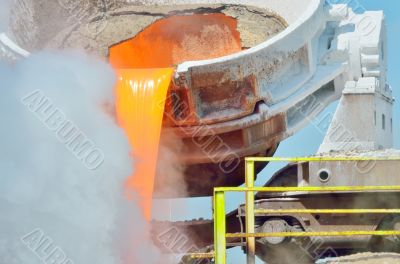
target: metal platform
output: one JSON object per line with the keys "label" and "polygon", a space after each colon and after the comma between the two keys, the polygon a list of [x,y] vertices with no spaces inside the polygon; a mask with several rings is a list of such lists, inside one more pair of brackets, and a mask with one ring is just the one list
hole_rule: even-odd
{"label": "metal platform", "polygon": [[[299,237],[343,237],[366,236],[400,236],[400,231],[396,230],[352,230],[330,231],[302,232],[277,232],[259,233],[255,232],[255,216],[262,214],[340,214],[348,215],[363,214],[378,214],[382,215],[400,214],[400,208],[348,208],[344,209],[340,208],[318,209],[255,209],[254,197],[256,192],[271,193],[289,193],[293,194],[300,193],[304,194],[317,193],[338,193],[393,192],[400,193],[400,186],[314,186],[292,187],[254,187],[254,167],[256,162],[275,162],[280,161],[301,163],[304,162],[317,162],[321,163],[330,162],[351,162],[370,161],[381,162],[400,161],[400,157],[382,158],[360,157],[319,157],[297,158],[246,158],[246,187],[222,188],[215,188],[214,195],[214,252],[202,254],[193,254],[192,257],[197,258],[214,258],[216,264],[226,264],[226,255],[227,239],[232,238],[246,239],[247,263],[251,264],[255,263],[256,249],[256,238]],[[246,233],[226,233],[225,192],[246,192],[246,201],[244,208]]]}

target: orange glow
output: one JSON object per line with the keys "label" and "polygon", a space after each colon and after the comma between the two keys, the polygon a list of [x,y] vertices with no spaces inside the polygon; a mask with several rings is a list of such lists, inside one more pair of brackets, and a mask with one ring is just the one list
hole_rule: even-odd
{"label": "orange glow", "polygon": [[117,70],[118,82],[115,89],[116,93],[116,115],[120,126],[125,130],[132,148],[135,165],[134,173],[126,182],[127,191],[138,193],[145,216],[149,221],[151,217],[152,197],[155,178],[160,137],[165,100],[174,69],[170,68],[184,61],[208,59],[235,53],[241,50],[241,42],[240,35],[237,29],[237,20],[222,14],[197,14],[188,16],[174,16],[157,21],[133,38],[111,47],[109,51],[110,64]]}
{"label": "orange glow", "polygon": [[146,219],[151,220],[152,198],[157,159],[164,108],[165,99],[174,69],[172,68],[164,69],[125,69],[117,70],[118,82],[116,86],[116,112],[119,125],[124,129],[128,137],[129,142],[133,150],[133,156],[135,161],[134,168],[134,175],[128,178],[126,185],[128,192],[134,191],[139,194],[140,203],[145,215]]}
{"label": "orange glow", "polygon": [[171,67],[187,60],[198,60],[214,58],[230,54],[241,51],[241,43],[240,34],[237,29],[237,20],[222,14],[196,14],[189,16],[174,16],[157,21],[133,38],[110,48],[110,61],[114,68],[160,68]]}

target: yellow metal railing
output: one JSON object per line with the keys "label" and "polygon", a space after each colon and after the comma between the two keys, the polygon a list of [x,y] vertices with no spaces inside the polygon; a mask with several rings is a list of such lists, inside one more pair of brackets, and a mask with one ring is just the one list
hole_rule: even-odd
{"label": "yellow metal railing", "polygon": [[[255,233],[255,213],[291,213],[295,214],[306,213],[330,214],[334,213],[349,214],[364,214],[368,213],[375,214],[381,213],[396,214],[400,214],[400,209],[280,209],[276,210],[272,209],[259,209],[255,210],[254,198],[255,192],[331,192],[354,191],[400,191],[400,186],[362,186],[322,187],[254,187],[255,175],[255,162],[271,162],[275,161],[294,162],[311,162],[334,161],[377,161],[400,160],[400,157],[384,158],[354,157],[318,157],[296,158],[257,157],[253,158],[246,158],[245,163],[245,172],[246,182],[245,187],[220,187],[214,189],[214,258],[216,264],[226,264],[226,238],[246,238],[247,254],[247,264],[255,264],[255,238],[266,237],[299,237],[322,236],[353,236],[368,235],[381,236],[400,235],[400,231],[346,231],[324,232],[290,232],[268,233]],[[246,192],[245,213],[246,233],[226,233],[225,192]]]}

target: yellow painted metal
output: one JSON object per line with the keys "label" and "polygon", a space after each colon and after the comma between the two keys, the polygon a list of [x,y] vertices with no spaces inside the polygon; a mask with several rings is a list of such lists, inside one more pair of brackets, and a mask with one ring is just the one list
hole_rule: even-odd
{"label": "yellow painted metal", "polygon": [[343,186],[321,187],[306,186],[304,187],[255,187],[251,188],[243,187],[218,187],[214,189],[222,192],[342,192],[353,191],[351,192],[358,191],[400,191],[400,186]]}
{"label": "yellow painted metal", "polygon": [[[294,213],[343,214],[363,214],[367,213],[374,214],[400,214],[400,209],[280,209],[276,210],[260,209],[254,210],[254,192],[353,192],[376,191],[400,191],[400,186],[349,186],[315,187],[310,186],[300,187],[254,187],[255,174],[254,167],[254,162],[311,162],[334,161],[393,161],[400,160],[400,157],[387,157],[383,158],[369,157],[314,157],[292,158],[264,157],[250,157],[246,159],[246,187],[218,187],[214,189],[214,253],[205,253],[205,256],[214,256],[216,264],[226,264],[226,238],[246,238],[247,242],[247,263],[251,264],[255,263],[255,238],[266,237],[302,237],[325,236],[400,236],[400,231],[344,231],[322,232],[289,232],[267,233],[255,233],[255,213]],[[246,192],[246,233],[226,233],[225,204],[225,192]]]}
{"label": "yellow painted metal", "polygon": [[400,209],[255,209],[254,212],[256,214],[309,214],[400,214]]}
{"label": "yellow painted metal", "polygon": [[219,264],[226,264],[226,235],[225,237],[226,232],[225,199],[225,193],[220,191],[215,191],[214,194],[214,242],[215,258],[215,262]]}
{"label": "yellow painted metal", "polygon": [[325,157],[321,156],[323,157],[298,157],[294,158],[276,157],[249,157],[245,158],[246,161],[261,162],[313,162],[334,161],[396,161],[400,160],[400,157]]}
{"label": "yellow painted metal", "polygon": [[[255,233],[255,225],[254,202],[254,192],[248,191],[246,194],[246,205],[245,203],[246,211],[246,216],[245,220],[246,224],[246,233]],[[247,188],[254,188],[255,175],[254,161],[245,161],[245,183]],[[255,237],[249,237],[246,239],[247,253],[247,264],[255,264]]]}
{"label": "yellow painted metal", "polygon": [[305,237],[328,236],[371,236],[369,235],[378,236],[400,236],[400,231],[330,231],[328,232],[287,232],[265,233],[227,233],[226,236],[228,238],[244,238],[255,237],[259,238],[266,237]]}

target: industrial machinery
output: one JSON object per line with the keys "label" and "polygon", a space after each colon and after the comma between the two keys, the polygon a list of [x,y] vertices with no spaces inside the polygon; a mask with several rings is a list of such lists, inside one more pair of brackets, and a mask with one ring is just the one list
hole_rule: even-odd
{"label": "industrial machinery", "polygon": [[[319,258],[347,254],[360,251],[399,251],[398,236],[353,235],[344,235],[346,230],[357,230],[361,232],[389,230],[399,230],[399,210],[394,208],[400,203],[398,192],[368,188],[356,190],[350,187],[365,186],[400,186],[399,178],[394,176],[400,164],[398,151],[376,151],[391,148],[393,135],[392,107],[393,101],[390,87],[386,82],[386,33],[383,12],[365,12],[357,15],[345,5],[328,6],[319,1],[311,1],[306,13],[297,27],[290,26],[277,37],[267,41],[261,50],[253,49],[229,58],[229,67],[224,67],[223,62],[214,60],[209,63],[193,63],[193,71],[197,74],[197,67],[206,66],[198,72],[217,72],[221,68],[235,76],[242,76],[235,67],[234,60],[240,61],[241,71],[250,71],[254,69],[268,69],[268,73],[258,71],[257,84],[268,96],[258,103],[250,125],[257,115],[265,116],[264,133],[270,132],[275,128],[284,130],[259,137],[248,132],[246,142],[251,142],[252,146],[272,138],[281,140],[297,131],[307,122],[313,122],[317,127],[325,125],[323,120],[313,121],[316,114],[323,110],[329,102],[341,98],[335,115],[323,118],[330,120],[327,135],[319,150],[322,160],[304,159],[290,164],[275,174],[264,187],[339,187],[336,191],[302,192],[260,192],[255,195],[255,231],[259,233],[279,233],[326,232],[331,231],[342,232],[343,236],[291,237],[263,237],[256,239],[255,253],[267,263],[312,263]],[[175,223],[176,228],[189,235],[198,247],[211,248],[216,237],[213,221],[200,220]],[[245,209],[244,205],[226,216],[226,229],[232,235],[227,237],[227,247],[246,246],[245,241],[237,234],[246,229]],[[159,223],[154,234],[159,234],[171,224]],[[278,116],[284,119],[283,128],[273,121]],[[285,48],[296,51],[294,58],[287,55]],[[275,67],[262,67],[263,62],[269,64],[276,61]],[[357,160],[357,156],[369,156],[371,160]],[[247,62],[246,57],[252,50],[254,57]],[[386,157],[390,160],[373,160],[376,156]],[[283,54],[283,59],[273,59]],[[364,209],[351,211],[356,207]]]}
{"label": "industrial machinery", "polygon": [[[384,114],[387,126],[390,126],[391,114],[390,109],[391,93],[386,81],[386,45],[386,32],[382,12],[353,12],[345,5],[332,5],[328,2],[317,0],[292,1],[288,0],[248,1],[210,1],[202,0],[180,1],[105,1],[85,1],[85,6],[72,6],[68,0],[62,5],[54,5],[45,0],[39,1],[16,1],[11,19],[11,30],[4,35],[28,51],[34,51],[49,48],[56,49],[81,48],[107,59],[109,47],[128,39],[156,21],[176,15],[205,14],[223,13],[238,20],[238,29],[241,33],[243,51],[226,56],[208,60],[184,62],[176,65],[175,75],[166,104],[165,121],[165,132],[175,134],[182,143],[178,163],[183,166],[187,190],[184,196],[210,196],[214,186],[236,186],[243,183],[243,160],[245,156],[272,156],[280,142],[306,125],[331,102],[340,98],[344,91],[378,90],[382,96],[376,99],[382,102],[381,113],[377,113],[377,118]],[[168,194],[165,186],[175,184],[164,177],[156,180],[156,195],[161,188],[163,197],[173,197],[176,193]],[[25,53],[18,49],[10,49],[10,43],[2,38],[3,54],[19,57]],[[381,138],[391,140],[391,130],[385,129]],[[53,21],[55,17],[65,17],[64,23]],[[384,147],[389,147],[391,142],[377,142]],[[258,171],[266,164],[259,164]],[[375,138],[367,138],[372,142]],[[53,12],[43,12],[49,9]]]}
{"label": "industrial machinery", "polygon": [[[138,1],[134,4],[109,1],[100,9],[90,0],[94,16],[86,20],[87,25],[97,25],[96,38],[82,35],[78,25],[54,25],[55,30],[48,32],[37,19],[40,12],[33,0],[19,0],[14,8],[14,14],[24,15],[23,19],[14,19],[11,32],[0,35],[0,56],[15,59],[30,55],[15,43],[29,51],[51,46],[56,48],[79,47],[106,57],[110,46],[132,37],[132,31],[139,32],[154,21],[178,14],[221,13],[232,7],[256,16],[267,12],[279,26],[277,31],[266,35],[267,39],[228,56],[200,61],[189,61],[178,64],[166,104],[164,131],[178,136],[183,144],[179,162],[185,166],[186,196],[212,196],[214,187],[239,186],[244,183],[244,159],[248,156],[273,156],[279,142],[292,135],[311,122],[324,131],[325,120],[330,120],[328,132],[318,154],[322,156],[368,156],[398,156],[397,152],[381,151],[391,148],[393,143],[392,106],[394,102],[391,89],[386,80],[387,53],[386,44],[386,30],[383,11],[353,10],[346,5],[334,5],[327,0],[256,0],[246,1],[242,0]],[[357,206],[364,209],[395,208],[399,201],[398,193],[385,190],[377,191],[370,190],[360,191],[345,190],[338,192],[288,192],[256,193],[256,209],[265,211],[255,215],[256,231],[267,233],[272,231],[287,232],[346,230],[378,230],[397,229],[400,221],[397,210],[358,215],[342,213]],[[342,159],[314,162],[306,159],[288,165],[273,176],[265,187],[284,187],[381,186],[400,185],[400,179],[394,176],[400,168],[400,160],[358,161]],[[306,263],[331,253],[344,254],[357,250],[399,250],[400,244],[397,237],[351,236],[320,238],[318,246],[307,237],[294,238],[264,237],[256,240],[256,254],[267,263]],[[177,223],[155,223],[153,232],[156,237],[173,227],[188,235],[200,251],[213,250],[213,220],[198,220]],[[119,25],[118,18],[130,15],[151,16],[140,26],[106,39],[107,23]],[[226,227],[229,233],[241,232],[246,225],[243,216],[247,211],[242,207],[226,215]],[[335,115],[314,120],[330,103],[340,99]],[[244,239],[231,237],[227,241],[229,247],[244,246]],[[165,184],[175,184],[167,179],[159,179],[155,189],[165,189]],[[288,210],[303,210],[302,214],[267,212],[275,209]],[[194,248],[178,247],[173,250],[178,253],[186,253]],[[259,172],[268,162],[256,163],[255,171]],[[165,6],[162,12],[152,13],[154,6]],[[27,25],[35,25],[35,31],[26,31]],[[162,198],[176,195],[163,192]],[[74,42],[80,33],[83,39]],[[282,261],[282,253],[289,257]],[[311,208],[321,213],[310,213]],[[335,213],[335,207],[343,210]],[[125,6],[130,12],[121,10]],[[103,44],[97,45],[93,39]]]}

